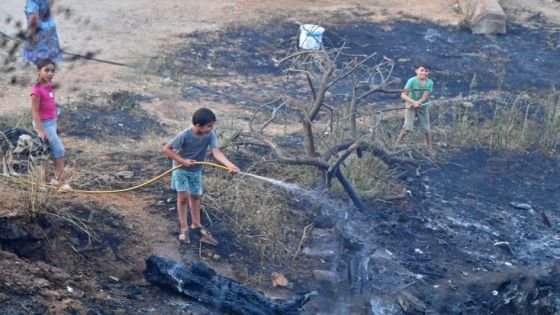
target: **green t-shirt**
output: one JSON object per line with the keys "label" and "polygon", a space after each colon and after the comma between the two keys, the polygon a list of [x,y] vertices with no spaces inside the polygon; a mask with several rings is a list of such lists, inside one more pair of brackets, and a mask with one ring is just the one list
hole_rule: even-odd
{"label": "green t-shirt", "polygon": [[[421,98],[424,92],[428,91],[429,92],[433,92],[433,81],[427,78],[425,80],[424,84],[422,85],[416,75],[408,80],[404,88],[411,91],[408,92],[408,96],[414,100],[417,100]],[[426,106],[430,103],[429,99],[422,103],[422,106]],[[413,91],[414,89],[422,89],[420,90]]]}

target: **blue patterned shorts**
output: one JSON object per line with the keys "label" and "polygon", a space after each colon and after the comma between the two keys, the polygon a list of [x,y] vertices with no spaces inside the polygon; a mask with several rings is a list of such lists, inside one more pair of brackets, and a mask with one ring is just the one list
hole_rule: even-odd
{"label": "blue patterned shorts", "polygon": [[202,171],[188,171],[180,168],[173,171],[172,173],[171,188],[179,192],[187,192],[191,195],[202,195]]}

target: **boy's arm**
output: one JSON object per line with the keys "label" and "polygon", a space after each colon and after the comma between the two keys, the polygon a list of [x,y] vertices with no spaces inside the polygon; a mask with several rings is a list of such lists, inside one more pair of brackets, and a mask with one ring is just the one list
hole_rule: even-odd
{"label": "boy's arm", "polygon": [[235,165],[223,154],[219,148],[217,148],[212,150],[213,155],[216,160],[224,165],[228,168],[228,172],[234,174],[240,172],[239,168]]}
{"label": "boy's arm", "polygon": [[[407,81],[407,82],[401,94],[401,99],[402,99],[408,104],[412,107],[419,107],[421,103],[421,102],[418,101],[413,99],[408,95],[411,90],[414,86],[413,83],[412,78]],[[409,106],[408,105],[405,107],[409,108]]]}
{"label": "boy's arm", "polygon": [[168,143],[163,146],[163,153],[170,158],[179,164],[185,167],[189,167],[193,166],[195,161],[190,159],[184,159],[176,153],[173,150],[173,146],[172,148],[171,144]]}
{"label": "boy's arm", "polygon": [[419,107],[421,103],[419,100],[415,100],[408,96],[408,91],[403,91],[401,94],[401,99],[402,99],[408,103],[412,105],[412,107]]}
{"label": "boy's arm", "polygon": [[430,91],[425,91],[422,96],[418,101],[420,102],[420,104],[424,102],[428,99],[430,95]]}

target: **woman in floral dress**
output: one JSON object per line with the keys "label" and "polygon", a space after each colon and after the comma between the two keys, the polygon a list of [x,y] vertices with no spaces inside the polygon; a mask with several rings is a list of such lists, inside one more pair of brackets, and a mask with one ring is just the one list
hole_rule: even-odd
{"label": "woman in floral dress", "polygon": [[35,63],[39,60],[44,59],[50,59],[55,62],[62,60],[62,52],[56,30],[56,24],[54,19],[51,14],[51,0],[27,0],[27,4],[25,8],[25,12],[28,23],[28,27],[27,40],[23,43],[22,55],[25,60],[31,62]]}

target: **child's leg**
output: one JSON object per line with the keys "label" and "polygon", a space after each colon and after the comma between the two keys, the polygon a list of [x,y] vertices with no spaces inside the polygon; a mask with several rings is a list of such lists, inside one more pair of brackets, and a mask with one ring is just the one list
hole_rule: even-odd
{"label": "child's leg", "polygon": [[414,126],[415,109],[410,109],[406,108],[404,113],[405,118],[403,127],[397,139],[397,143],[401,143],[401,142],[407,134],[408,132],[413,130]]}
{"label": "child's leg", "polygon": [[43,172],[44,182],[45,184],[49,184],[49,162],[48,160],[43,163]]}
{"label": "child's leg", "polygon": [[65,182],[64,167],[65,169],[64,162],[64,158],[62,157],[58,158],[56,158],[54,159],[55,169],[55,173],[56,171],[55,177],[58,179],[59,183],[63,183]]}
{"label": "child's leg", "polygon": [[65,150],[61,140],[57,133],[57,122],[55,118],[51,120],[43,122],[43,126],[47,135],[49,145],[52,155],[54,159],[55,171],[55,177],[62,186],[65,182],[64,169],[64,160]]}
{"label": "child's leg", "polygon": [[425,134],[425,138],[428,149],[431,150],[432,148],[432,143],[431,132],[426,132]]}
{"label": "child's leg", "polygon": [[431,149],[432,145],[431,136],[431,129],[430,122],[429,111],[428,107],[418,108],[417,112],[420,125],[420,127],[424,132],[426,142],[428,149]]}
{"label": "child's leg", "polygon": [[179,220],[181,233],[186,231],[188,230],[187,215],[186,209],[188,194],[184,191],[177,191],[177,209]]}
{"label": "child's leg", "polygon": [[407,134],[407,131],[404,129],[402,129],[398,136],[397,141],[396,141],[399,145],[403,139],[404,139]]}
{"label": "child's leg", "polygon": [[197,228],[201,226],[200,209],[200,196],[198,195],[193,195],[189,194],[188,197],[192,223],[191,224],[191,228]]}

